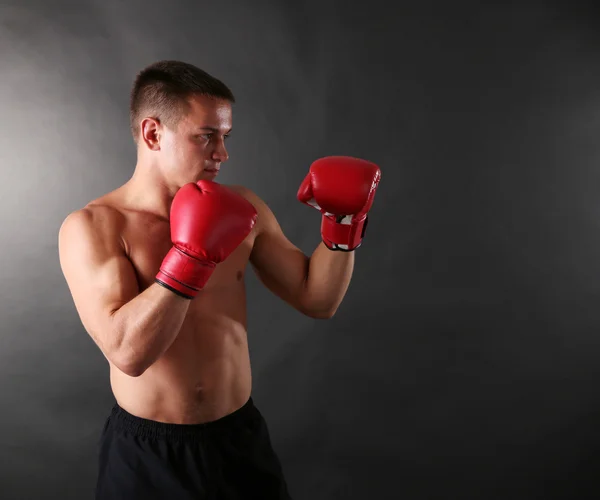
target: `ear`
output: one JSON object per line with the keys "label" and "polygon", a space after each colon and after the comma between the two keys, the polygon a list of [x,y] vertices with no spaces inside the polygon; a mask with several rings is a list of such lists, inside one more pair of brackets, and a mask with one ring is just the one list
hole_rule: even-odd
{"label": "ear", "polygon": [[155,151],[160,150],[160,142],[162,129],[160,119],[148,117],[143,119],[140,125],[140,139],[150,150]]}

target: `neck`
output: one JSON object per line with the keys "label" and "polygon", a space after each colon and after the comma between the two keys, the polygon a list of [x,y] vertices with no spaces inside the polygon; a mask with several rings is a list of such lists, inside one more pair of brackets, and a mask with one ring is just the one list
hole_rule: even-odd
{"label": "neck", "polygon": [[162,218],[168,219],[173,198],[180,187],[171,182],[167,181],[158,168],[151,168],[148,165],[138,162],[131,178],[127,181],[123,187],[129,205],[141,211],[151,212]]}

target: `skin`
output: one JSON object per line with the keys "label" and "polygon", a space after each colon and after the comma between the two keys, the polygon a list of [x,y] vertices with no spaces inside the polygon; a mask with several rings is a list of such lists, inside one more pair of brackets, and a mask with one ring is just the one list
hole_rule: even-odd
{"label": "skin", "polygon": [[228,101],[201,96],[190,98],[191,109],[173,131],[150,117],[141,122],[136,170],[126,183],[66,216],[59,232],[59,252],[61,267],[83,325],[109,363],[111,387],[118,404],[133,415],[161,422],[187,424],[213,421],[239,409],[251,395],[252,379],[247,336],[245,278],[246,268],[251,267],[265,286],[292,307],[309,317],[327,319],[334,315],[349,286],[354,264],[354,252],[332,252],[321,242],[309,257],[287,239],[269,207],[254,193],[241,186],[228,186],[249,200],[258,209],[257,223],[246,239],[223,263],[219,264],[203,290],[192,300],[185,299],[155,283],[154,279],[163,259],[171,247],[169,220],[170,205],[175,194],[184,184],[202,179],[216,180],[220,167],[229,159],[225,142],[232,127],[232,109]]}

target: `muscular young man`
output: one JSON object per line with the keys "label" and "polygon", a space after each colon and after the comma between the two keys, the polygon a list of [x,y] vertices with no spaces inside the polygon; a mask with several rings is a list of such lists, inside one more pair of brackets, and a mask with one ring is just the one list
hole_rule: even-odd
{"label": "muscular young man", "polygon": [[67,216],[59,232],[60,263],[82,323],[109,363],[111,387],[116,401],[101,434],[96,498],[113,500],[156,499],[290,499],[279,459],[272,448],[266,423],[251,397],[251,373],[246,326],[245,270],[249,262],[264,285],[292,307],[312,318],[331,318],[341,302],[351,279],[356,249],[361,243],[381,170],[369,161],[346,157],[328,157],[314,161],[298,191],[298,199],[322,212],[321,242],[309,258],[285,237],[270,208],[255,194],[242,186],[225,186],[214,181],[228,155],[225,143],[231,130],[233,94],[224,83],[191,64],[163,60],[140,71],[134,83],[130,103],[131,128],[137,147],[137,165],[129,181]]}

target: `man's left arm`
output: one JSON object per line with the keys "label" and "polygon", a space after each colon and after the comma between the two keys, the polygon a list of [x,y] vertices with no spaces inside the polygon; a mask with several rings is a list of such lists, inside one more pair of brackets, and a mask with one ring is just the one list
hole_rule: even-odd
{"label": "man's left arm", "polygon": [[298,191],[298,199],[320,211],[322,215],[321,228],[322,241],[309,257],[288,240],[271,210],[258,196],[250,192],[245,193],[258,211],[257,233],[250,261],[260,281],[271,291],[303,314],[315,318],[331,318],[343,300],[351,280],[355,258],[355,251],[361,243],[365,233],[367,218],[381,175],[378,166],[364,160],[346,157],[326,157],[314,162]]}
{"label": "man's left arm", "polygon": [[248,198],[255,206],[258,212],[257,235],[250,258],[250,262],[258,278],[270,291],[300,312],[310,317],[326,319],[333,315],[343,300],[351,279],[354,262],[354,252],[332,252],[321,242],[309,257],[288,240],[271,210],[262,200],[252,193],[247,193]]}

